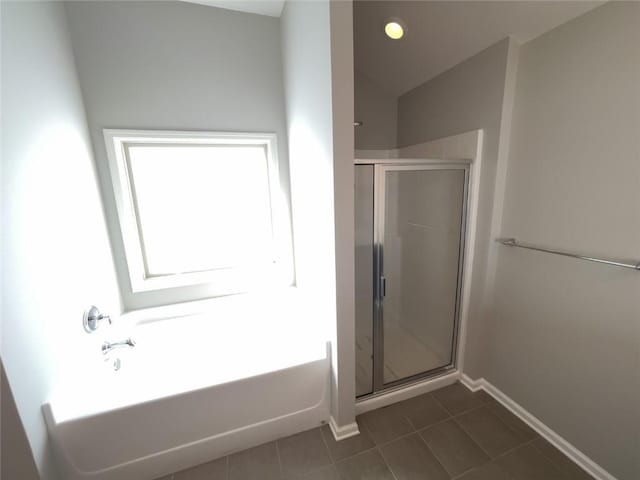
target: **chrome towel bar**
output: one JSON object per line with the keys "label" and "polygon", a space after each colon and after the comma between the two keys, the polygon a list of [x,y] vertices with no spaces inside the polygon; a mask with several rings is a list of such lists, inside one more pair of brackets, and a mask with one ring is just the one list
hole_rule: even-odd
{"label": "chrome towel bar", "polygon": [[516,238],[500,238],[495,240],[505,246],[518,247],[553,254],[565,256],[573,258],[595,262],[609,265],[632,269],[640,272],[640,262],[635,263],[626,263],[618,261],[598,258],[562,251],[540,247],[535,246],[519,242]]}

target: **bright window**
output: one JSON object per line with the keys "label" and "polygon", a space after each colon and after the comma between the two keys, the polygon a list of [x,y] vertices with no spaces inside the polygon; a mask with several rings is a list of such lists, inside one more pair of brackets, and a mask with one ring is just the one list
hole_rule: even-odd
{"label": "bright window", "polygon": [[131,286],[134,292],[206,283],[218,283],[221,292],[246,291],[255,283],[279,281],[291,283],[290,261],[280,243],[283,235],[279,230],[277,206],[279,187],[274,134],[244,134],[105,130],[105,135]]}

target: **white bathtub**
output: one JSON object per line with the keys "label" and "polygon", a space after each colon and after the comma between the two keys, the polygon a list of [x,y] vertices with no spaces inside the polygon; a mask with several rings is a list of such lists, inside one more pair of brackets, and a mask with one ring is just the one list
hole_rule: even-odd
{"label": "white bathtub", "polygon": [[[281,317],[277,322],[265,321],[264,315],[248,320],[247,312],[240,312],[235,319],[228,318],[223,322],[204,314],[138,325],[127,333],[138,343],[133,349],[114,351],[110,363],[98,352],[83,372],[59,388],[42,408],[58,464],[65,480],[140,480],[151,479],[280,437],[317,426],[328,419],[329,360],[326,343],[317,330],[295,315]],[[115,357],[121,357],[121,369],[115,372],[110,366]]]}

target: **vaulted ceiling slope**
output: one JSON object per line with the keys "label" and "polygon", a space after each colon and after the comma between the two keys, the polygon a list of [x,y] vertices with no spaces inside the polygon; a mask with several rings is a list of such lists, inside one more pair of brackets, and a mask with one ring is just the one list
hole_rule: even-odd
{"label": "vaulted ceiling slope", "polygon": [[[355,68],[391,94],[398,96],[416,87],[506,37],[511,36],[520,42],[524,43],[604,3],[600,1],[370,1],[355,0],[354,5],[354,40]],[[389,40],[383,33],[383,25],[390,17],[398,17],[406,24],[407,32],[404,38],[398,41]]]}
{"label": "vaulted ceiling slope", "polygon": [[276,17],[280,17],[281,15],[285,0],[182,0],[188,3],[194,3],[232,10],[269,16]]}

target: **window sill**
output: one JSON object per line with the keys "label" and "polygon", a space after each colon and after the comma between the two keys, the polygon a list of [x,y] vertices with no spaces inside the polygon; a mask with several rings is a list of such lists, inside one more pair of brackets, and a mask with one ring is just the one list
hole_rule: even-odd
{"label": "window sill", "polygon": [[127,311],[121,314],[118,321],[122,326],[131,327],[159,321],[177,320],[183,317],[206,315],[218,319],[231,318],[243,314],[258,314],[262,316],[270,317],[285,314],[302,314],[308,318],[311,312],[302,310],[308,309],[309,303],[304,301],[304,296],[297,287],[282,287],[282,288],[266,289],[262,293],[254,292],[230,295],[193,301]]}

